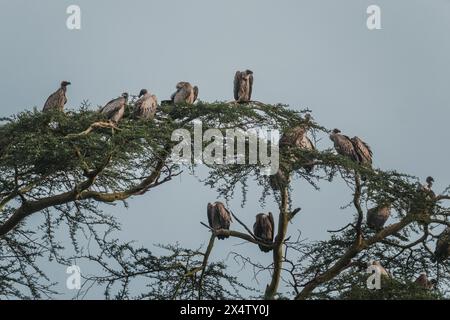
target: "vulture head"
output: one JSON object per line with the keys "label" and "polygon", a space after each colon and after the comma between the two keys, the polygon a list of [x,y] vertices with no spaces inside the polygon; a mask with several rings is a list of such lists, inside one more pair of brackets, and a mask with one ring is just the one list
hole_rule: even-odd
{"label": "vulture head", "polygon": [[68,86],[69,85],[71,85],[71,82],[66,81],[62,81],[61,83],[61,87],[64,88]]}
{"label": "vulture head", "polygon": [[330,140],[332,140],[334,142],[336,135],[341,133],[341,131],[340,130],[335,128],[335,129],[332,130],[329,136]]}
{"label": "vulture head", "polygon": [[305,113],[304,119],[307,123],[308,122],[312,119],[311,114],[307,113],[306,115]]}
{"label": "vulture head", "polygon": [[127,100],[129,96],[130,95],[126,92],[124,92],[124,94],[123,92],[121,96],[124,98],[126,99],[124,100]]}
{"label": "vulture head", "polygon": [[139,94],[139,98],[143,96],[149,92],[145,89],[142,89]]}
{"label": "vulture head", "polygon": [[253,75],[253,71],[252,71],[248,69],[244,72],[248,75]]}

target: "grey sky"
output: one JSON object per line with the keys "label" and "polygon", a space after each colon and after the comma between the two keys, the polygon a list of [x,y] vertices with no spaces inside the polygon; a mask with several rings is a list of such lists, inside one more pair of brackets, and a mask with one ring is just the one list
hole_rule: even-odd
{"label": "grey sky", "polygon": [[[255,72],[254,99],[270,103],[283,102],[295,108],[309,107],[317,121],[328,128],[337,127],[350,135],[358,135],[370,143],[374,151],[375,167],[394,169],[424,178],[429,174],[436,178],[436,190],[440,191],[450,182],[448,136],[450,93],[447,80],[450,73],[450,2],[446,0],[370,0],[311,0],[307,1],[289,0],[165,1],[71,0],[10,1],[0,0],[0,90],[3,117],[36,106],[41,107],[50,93],[56,89],[61,79],[73,82],[68,92],[69,108],[77,108],[83,99],[88,99],[95,105],[102,104],[126,90],[135,95],[144,87],[155,93],[160,100],[168,98],[179,80],[187,80],[199,86],[201,100],[231,100],[233,74],[238,69],[250,68]],[[186,174],[144,196],[131,200],[128,211],[120,206],[111,210],[118,214],[123,222],[123,239],[138,241],[145,246],[178,241],[187,247],[197,247],[208,240],[209,234],[198,222],[205,219],[206,203],[217,199],[214,191],[202,186]],[[326,235],[326,229],[346,225],[351,214],[338,209],[350,200],[350,192],[343,183],[321,184],[322,190],[318,193],[302,181],[295,181],[294,205],[304,208],[291,227],[291,235],[300,229],[304,237],[316,240]],[[234,211],[251,225],[256,213],[271,210],[275,213],[276,204],[269,200],[265,209],[259,206],[260,190],[252,189],[247,206],[240,210],[240,197],[231,202]],[[267,263],[271,256],[260,253],[256,247],[231,240],[221,241],[214,253],[215,258],[225,256],[230,249],[244,253]],[[71,4],[80,5],[82,12],[82,31],[69,31],[66,27],[66,7]],[[366,7],[371,4],[380,5],[382,12],[382,30],[370,31],[366,28]],[[317,146],[322,150],[332,145],[326,136]],[[262,290],[267,283],[263,276],[261,283],[251,283]],[[34,224],[41,218],[34,215],[27,221]],[[64,269],[59,267],[60,277],[64,279]],[[232,270],[240,269],[231,260]]]}

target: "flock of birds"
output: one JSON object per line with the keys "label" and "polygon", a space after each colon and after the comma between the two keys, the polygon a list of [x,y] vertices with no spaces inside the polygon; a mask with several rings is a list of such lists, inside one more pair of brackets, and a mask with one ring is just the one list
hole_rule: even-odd
{"label": "flock of birds", "polygon": [[[329,136],[337,153],[363,166],[372,167],[372,161],[373,153],[369,145],[357,136],[351,138],[341,133],[340,129],[334,129]],[[260,243],[259,247],[262,252],[271,252],[275,231],[274,216],[270,213],[259,213],[253,226],[254,235]],[[279,141],[280,153],[291,148],[312,151],[316,148],[307,135],[307,129],[305,125],[292,128],[283,134]],[[208,203],[207,214],[209,225],[213,230],[229,230],[233,217],[222,202]],[[253,72],[249,70],[235,72],[234,81],[234,98],[237,103],[251,102],[253,83]],[[133,117],[150,120],[154,118],[158,105],[157,97],[146,90],[142,89],[133,107]],[[110,121],[117,123],[123,118],[129,95],[126,91],[119,97],[108,102],[98,111]],[[173,104],[194,104],[198,97],[199,89],[188,82],[183,81],[176,84],[176,90],[171,96],[169,101]],[[377,230],[381,230],[391,214],[391,204],[385,203],[372,208],[367,211],[367,227]],[[66,91],[71,82],[63,81],[57,91],[50,95],[43,107],[43,111],[56,110],[63,111],[67,102]],[[435,255],[436,260],[442,262],[450,256],[450,227],[447,227],[440,235],[436,244]],[[289,181],[292,169],[289,165],[280,168],[276,174],[270,177],[270,184],[275,191]],[[432,190],[433,178],[428,176],[424,185],[419,186],[419,190],[425,193],[430,200],[436,196]],[[434,282],[429,280],[425,274],[421,274],[415,282],[428,290],[434,286]],[[388,274],[378,261],[373,261],[373,265],[380,269],[380,273],[388,276]],[[306,164],[302,167],[309,173],[314,169],[314,164]],[[217,237],[222,240],[229,237],[223,234]]]}
{"label": "flock of birds", "polygon": [[[148,92],[148,89],[142,89],[138,95],[138,99],[135,103],[133,113],[135,118],[147,119],[152,120],[158,108],[158,101],[156,96]],[[253,72],[250,70],[236,71],[234,81],[234,97],[237,102],[247,102],[251,101],[253,82]],[[169,101],[173,104],[194,104],[198,97],[199,91],[198,87],[192,85],[188,82],[183,81],[176,84],[176,90],[171,96]],[[123,118],[129,95],[126,91],[120,97],[113,99],[100,109],[100,113],[105,115],[108,120],[117,123]],[[58,110],[62,112],[67,101],[67,95],[66,97],[67,87],[72,84],[67,81],[62,81],[59,89],[50,95],[44,104],[43,111]]]}

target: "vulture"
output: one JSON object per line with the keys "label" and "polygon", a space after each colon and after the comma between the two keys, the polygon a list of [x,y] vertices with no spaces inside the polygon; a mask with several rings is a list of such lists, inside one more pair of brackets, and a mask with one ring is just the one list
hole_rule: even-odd
{"label": "vulture", "polygon": [[[212,229],[217,230],[226,229],[224,230],[229,230],[232,219],[230,212],[226,208],[222,202],[215,202],[214,204],[208,203],[207,208],[207,213],[209,225]],[[219,235],[217,239],[222,240],[229,237],[227,236]]]}
{"label": "vulture", "polygon": [[135,104],[134,115],[135,118],[146,119],[153,119],[156,112],[157,106],[157,98],[156,96],[149,93],[146,89],[142,89],[140,92],[139,97]]}
{"label": "vulture", "polygon": [[44,105],[43,110],[44,111],[55,110],[63,111],[65,105],[67,101],[66,93],[67,89],[67,86],[71,84],[70,82],[66,81],[62,81],[58,90],[49,96]]}
{"label": "vulture", "polygon": [[250,70],[243,71],[238,71],[235,73],[234,84],[234,97],[237,102],[247,102],[251,101],[252,90],[253,82],[253,72]]}
{"label": "vulture", "polygon": [[355,162],[359,162],[359,157],[354,145],[352,141],[348,136],[344,135],[342,135],[340,130],[338,129],[334,129],[330,135],[329,138],[333,141],[336,151],[341,155],[350,158],[351,160]]}
{"label": "vulture", "polygon": [[375,207],[368,210],[367,213],[367,223],[368,227],[377,230],[382,229],[384,225],[388,219],[390,215],[391,208],[390,205],[380,205]]}
{"label": "vulture", "polygon": [[171,99],[171,101],[175,104],[183,103],[192,104],[196,101],[198,96],[199,90],[197,86],[193,86],[188,82],[179,82],[176,86],[176,92],[172,94]]}
{"label": "vulture", "polygon": [[[280,149],[284,149],[289,147],[293,147],[305,150],[314,151],[315,147],[311,140],[310,140],[306,134],[306,130],[304,126],[297,126],[284,133],[280,139],[279,144]],[[314,167],[313,165],[305,165],[304,167],[309,174],[312,171]],[[295,159],[292,160],[295,161]]]}
{"label": "vulture", "polygon": [[380,274],[380,275],[388,277],[390,277],[388,272],[386,270],[380,263],[381,262],[374,260],[371,264],[377,268]]}
{"label": "vulture", "polygon": [[108,102],[100,111],[103,114],[111,121],[117,123],[121,120],[124,114],[125,108],[128,98],[128,93],[125,92],[119,97]]}
{"label": "vulture", "polygon": [[426,274],[427,273],[421,273],[419,277],[415,280],[415,284],[416,284],[421,287],[428,290],[432,290],[433,289],[435,284],[435,280],[434,279],[430,280],[428,278]]}
{"label": "vulture", "polygon": [[429,175],[426,179],[426,183],[425,184],[421,186],[421,190],[428,194],[429,196],[433,198],[435,197],[435,193],[433,192],[432,187],[434,182],[434,178],[430,176]]}
{"label": "vulture", "polygon": [[435,253],[434,251],[435,260],[439,262],[443,262],[444,261],[449,257],[450,253],[450,227],[447,227],[439,236],[437,241],[436,244]]}
{"label": "vulture", "polygon": [[410,211],[414,213],[424,213],[429,214],[434,211],[435,204],[435,200],[434,202],[436,196],[432,188],[434,180],[433,177],[430,176],[426,178],[426,183],[422,185],[418,184],[417,189],[418,194],[411,204]]}
{"label": "vulture", "polygon": [[[267,214],[261,213],[256,216],[256,221],[253,227],[254,235],[261,241],[272,245],[274,236],[274,221],[273,216],[271,212]],[[264,252],[269,252],[273,249],[263,245],[259,245],[260,250]]]}

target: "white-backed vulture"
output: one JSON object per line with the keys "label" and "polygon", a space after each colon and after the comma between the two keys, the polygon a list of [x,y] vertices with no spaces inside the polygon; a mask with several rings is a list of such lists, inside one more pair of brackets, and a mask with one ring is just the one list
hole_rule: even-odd
{"label": "white-backed vulture", "polygon": [[134,117],[140,119],[153,119],[156,112],[158,102],[156,96],[149,93],[146,89],[142,89],[139,95],[139,99],[135,102]]}
{"label": "white-backed vulture", "polygon": [[63,111],[64,107],[67,102],[66,92],[67,90],[67,86],[71,84],[70,82],[66,81],[62,81],[58,90],[49,96],[44,105],[43,110],[43,111],[47,111],[57,109],[55,110]]}
{"label": "white-backed vulture", "polygon": [[115,123],[117,123],[121,120],[123,116],[125,111],[125,107],[128,99],[128,93],[125,92],[119,97],[108,102],[104,107],[100,109],[100,113],[105,114],[108,119],[109,120]]}
{"label": "white-backed vulture", "polygon": [[[267,214],[261,213],[256,216],[256,221],[254,224],[253,229],[254,235],[265,243],[272,244],[273,242],[275,228],[273,216],[271,212]],[[272,248],[263,245],[259,245],[260,250],[264,252],[271,252]]]}
{"label": "white-backed vulture", "polygon": [[351,139],[355,150],[358,157],[358,162],[362,165],[370,166],[371,168],[372,162],[372,156],[373,154],[371,149],[369,145],[360,139],[360,138],[356,136]]}
{"label": "white-backed vulture", "polygon": [[[279,146],[283,154],[283,149],[291,147],[295,147],[303,150],[312,151],[316,150],[315,146],[306,134],[306,130],[304,126],[297,126],[291,129],[290,129],[283,134],[279,142]],[[304,168],[309,173],[314,169],[314,165],[305,165]],[[296,159],[292,159],[292,161],[296,161]]]}
{"label": "white-backed vulture", "polygon": [[199,90],[197,86],[193,86],[188,82],[179,82],[176,86],[177,91],[176,92],[172,94],[171,99],[174,104],[178,104],[183,103],[192,104],[196,101],[198,96]]}
{"label": "white-backed vulture", "polygon": [[368,227],[377,230],[382,229],[384,225],[388,219],[390,215],[391,209],[390,205],[380,205],[375,207],[368,210],[367,213],[367,223]]}
{"label": "white-backed vulture", "polygon": [[423,288],[428,290],[432,290],[434,288],[435,280],[429,280],[426,274],[427,273],[421,273],[419,277],[415,280],[415,284],[416,284]]}
{"label": "white-backed vulture", "polygon": [[340,130],[338,129],[334,129],[330,135],[330,139],[333,141],[334,145],[335,148],[338,153],[339,154],[348,158],[355,162],[359,162],[359,157],[351,139],[347,136],[346,135],[342,135]]}
{"label": "white-backed vulture", "polygon": [[234,99],[238,102],[247,102],[251,101],[253,81],[253,72],[250,70],[246,70],[244,71],[238,71],[235,73],[234,84]]}
{"label": "white-backed vulture", "polygon": [[[225,230],[229,230],[232,221],[232,217],[230,213],[227,209],[222,202],[215,202],[213,203],[208,203],[207,208],[207,213],[209,225],[213,230],[219,230],[223,229]],[[217,239],[222,240],[229,237],[227,236],[219,235]]]}
{"label": "white-backed vulture", "polygon": [[434,254],[436,261],[441,262],[445,261],[449,256],[450,254],[450,227],[446,227],[446,229],[440,234],[436,243],[435,251]]}

